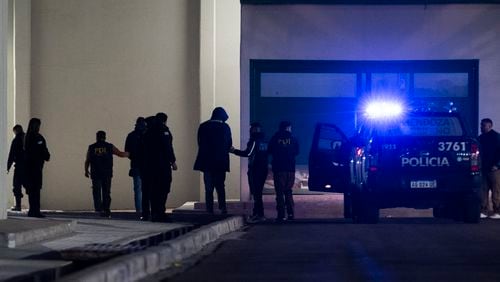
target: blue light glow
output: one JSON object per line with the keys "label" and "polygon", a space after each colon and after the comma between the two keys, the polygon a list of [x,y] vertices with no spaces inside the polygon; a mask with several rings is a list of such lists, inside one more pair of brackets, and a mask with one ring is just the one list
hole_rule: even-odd
{"label": "blue light glow", "polygon": [[388,119],[398,117],[403,113],[403,108],[402,104],[396,101],[384,101],[372,101],[367,104],[365,109],[365,113],[368,118],[375,119]]}

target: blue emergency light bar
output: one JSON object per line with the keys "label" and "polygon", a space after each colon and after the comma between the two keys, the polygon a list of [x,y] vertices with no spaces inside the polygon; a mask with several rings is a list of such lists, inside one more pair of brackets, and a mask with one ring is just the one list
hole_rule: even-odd
{"label": "blue emergency light bar", "polygon": [[396,101],[373,101],[368,103],[367,104],[365,110],[365,114],[368,118],[373,119],[389,119],[394,118],[400,116],[403,112],[403,108],[402,104]]}

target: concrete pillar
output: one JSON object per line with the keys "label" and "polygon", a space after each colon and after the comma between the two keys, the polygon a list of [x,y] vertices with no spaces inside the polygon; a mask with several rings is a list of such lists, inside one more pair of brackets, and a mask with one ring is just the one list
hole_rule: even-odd
{"label": "concrete pillar", "polygon": [[[200,0],[200,9],[201,13],[200,18],[200,110],[200,122],[206,120],[210,115],[210,109],[214,107],[215,103],[215,40],[214,36],[215,32],[215,1],[206,1]],[[201,175],[200,180],[200,201],[204,201],[205,192],[204,191],[203,177]]]}
{"label": "concrete pillar", "polygon": [[[12,115],[13,124],[9,127],[12,128],[16,124],[21,124],[26,132],[29,119],[31,118],[31,0],[15,0],[13,10],[15,22],[14,20],[15,61],[13,62],[15,65],[15,82],[13,79],[14,92],[15,98],[12,105],[15,110]],[[22,199],[27,201],[27,197]]]}
{"label": "concrete pillar", "polygon": [[[241,6],[239,1],[229,0],[207,1],[201,0],[200,5],[201,12],[200,19],[200,122],[208,120],[214,107],[221,106],[225,108],[229,115],[228,123],[231,127],[234,147],[240,148],[240,78],[239,74],[240,52],[240,36]],[[230,199],[245,200],[249,198],[248,188],[246,184],[246,161],[232,155],[230,171],[226,177],[226,198]],[[204,183],[200,179],[200,200],[204,199]],[[244,163],[245,169],[243,174],[240,170],[240,165]],[[240,174],[244,177],[244,186],[241,185]]]}
{"label": "concrete pillar", "polygon": [[7,219],[7,209],[8,185],[6,173],[6,163],[8,151],[8,131],[7,127],[8,119],[7,88],[7,59],[8,27],[8,7],[9,9],[8,0],[0,0],[0,219]]}

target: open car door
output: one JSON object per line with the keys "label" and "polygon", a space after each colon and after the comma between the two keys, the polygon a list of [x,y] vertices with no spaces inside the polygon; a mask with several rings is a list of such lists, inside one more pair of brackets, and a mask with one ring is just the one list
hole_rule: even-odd
{"label": "open car door", "polygon": [[310,191],[333,192],[337,192],[342,193],[348,191],[350,176],[349,164],[351,147],[347,137],[338,127],[332,124],[320,123],[316,125],[309,158],[309,175],[308,186]]}

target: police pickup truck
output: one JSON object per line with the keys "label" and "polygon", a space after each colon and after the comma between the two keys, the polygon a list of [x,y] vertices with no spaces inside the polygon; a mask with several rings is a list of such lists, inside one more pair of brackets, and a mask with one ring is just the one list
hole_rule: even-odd
{"label": "police pickup truck", "polygon": [[424,112],[404,113],[398,106],[383,104],[376,106],[383,110],[368,109],[361,127],[354,137],[349,138],[334,124],[321,123],[316,126],[309,158],[309,190],[315,191],[344,193],[344,216],[360,223],[378,223],[380,209],[393,207],[432,208],[434,217],[447,217],[471,223],[479,223],[480,213],[480,163],[479,144],[466,129],[460,115],[455,112]]}

